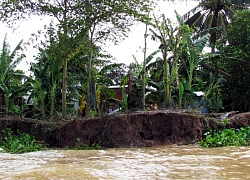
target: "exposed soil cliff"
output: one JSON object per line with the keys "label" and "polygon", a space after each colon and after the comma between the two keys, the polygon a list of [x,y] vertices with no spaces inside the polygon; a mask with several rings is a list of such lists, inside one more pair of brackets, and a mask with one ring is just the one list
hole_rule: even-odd
{"label": "exposed soil cliff", "polygon": [[[152,112],[135,113],[133,114],[110,116],[103,118],[97,118],[88,120],[76,119],[62,126],[53,130],[50,137],[50,145],[61,147],[65,146],[73,147],[79,145],[79,143],[90,144],[99,142],[106,147],[131,147],[150,146],[164,144],[181,143],[185,143],[201,139],[204,131],[204,122],[202,117],[185,114],[169,112]],[[81,140],[80,142],[75,141],[77,138]]]}
{"label": "exposed soil cliff", "polygon": [[[147,112],[139,112],[130,114],[114,115],[100,118],[84,119],[74,119],[64,123],[47,122],[35,120],[22,119],[17,117],[4,117],[0,119],[0,131],[6,128],[10,128],[15,131],[18,129],[22,131],[35,136],[38,140],[43,141],[54,147],[76,147],[84,144],[89,145],[100,142],[101,145],[105,147],[138,147],[159,145],[172,144],[185,144],[194,141],[201,140],[207,127],[218,128],[222,127],[221,120],[217,118],[206,117],[202,115],[193,115],[188,113],[167,111],[149,111]],[[244,113],[240,114],[236,114],[228,117],[229,123],[225,126],[237,128],[250,125],[250,113]]]}

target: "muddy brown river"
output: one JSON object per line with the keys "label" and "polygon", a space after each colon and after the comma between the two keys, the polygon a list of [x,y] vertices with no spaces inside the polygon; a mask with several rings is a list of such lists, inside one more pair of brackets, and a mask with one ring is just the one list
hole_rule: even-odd
{"label": "muddy brown river", "polygon": [[207,149],[196,146],[165,146],[145,148],[128,148],[84,151],[80,150],[52,150],[20,154],[0,153],[0,180],[17,180],[21,179],[30,180],[71,180],[94,179],[171,179],[250,179],[250,147],[231,147]]}

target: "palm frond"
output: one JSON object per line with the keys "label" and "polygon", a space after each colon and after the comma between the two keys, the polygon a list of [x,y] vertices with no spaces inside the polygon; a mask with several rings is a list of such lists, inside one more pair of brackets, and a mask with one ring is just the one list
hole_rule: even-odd
{"label": "palm frond", "polygon": [[205,29],[197,33],[190,38],[194,41],[195,41],[200,38],[206,35],[206,34],[210,34],[219,30],[221,28],[219,27],[213,27],[211,28]]}
{"label": "palm frond", "polygon": [[226,18],[224,14],[220,12],[219,11],[219,16],[220,24],[222,28],[225,35],[226,35],[227,30],[225,29],[227,29],[227,25],[225,21],[225,17]]}
{"label": "palm frond", "polygon": [[179,25],[183,25],[184,23],[183,19],[182,18],[177,12],[175,9],[174,13],[175,11],[175,15],[177,20],[179,24]]}
{"label": "palm frond", "polygon": [[128,74],[126,75],[122,78],[121,83],[121,84],[119,85],[124,86],[127,84],[128,80]]}
{"label": "palm frond", "polygon": [[206,18],[204,23],[203,24],[203,29],[208,29],[214,27],[212,26],[213,24],[214,18],[214,14],[210,12],[207,16],[207,18]]}
{"label": "palm frond", "polygon": [[0,72],[2,77],[4,73],[5,72],[7,67],[8,67],[8,60],[9,50],[9,46],[7,42],[7,35],[5,35],[5,36],[2,47],[2,51],[0,55]]}
{"label": "palm frond", "polygon": [[195,14],[199,14],[201,12],[202,8],[201,4],[200,2],[197,6],[192,9],[182,16],[183,21],[186,22],[192,17],[197,15]]}
{"label": "palm frond", "polygon": [[14,60],[12,62],[10,65],[12,69],[16,68],[18,64],[22,61],[25,56],[26,55],[22,54]]}
{"label": "palm frond", "polygon": [[14,50],[13,50],[9,56],[9,65],[12,66],[8,68],[12,69],[16,68],[17,65],[22,61],[25,56],[24,54],[19,55],[19,57],[18,57],[15,59],[14,59],[17,54],[18,51],[21,50],[21,45],[23,41],[22,39],[17,45]]}
{"label": "palm frond", "polygon": [[162,59],[158,58],[153,62],[151,62],[151,63],[147,65],[146,70],[148,70],[156,68],[163,67],[163,65],[164,63]]}
{"label": "palm frond", "polygon": [[120,68],[126,64],[123,63],[113,63],[115,64],[110,64],[103,67],[99,72],[99,74],[103,74],[109,71],[111,71],[116,68]]}
{"label": "palm frond", "polygon": [[225,5],[224,10],[227,15],[228,18],[229,16],[230,20],[236,12],[235,9],[232,8],[228,6],[226,6]]}
{"label": "palm frond", "polygon": [[10,98],[9,96],[10,100],[10,101],[14,102],[14,100],[26,95],[27,95],[27,88],[22,86],[17,86],[13,87],[15,86],[11,87],[14,88],[11,93]]}
{"label": "palm frond", "polygon": [[209,40],[209,39],[211,35],[208,33],[204,35],[200,38],[195,41],[194,42],[194,43],[196,47],[199,52],[203,52],[202,51]]}
{"label": "palm frond", "polygon": [[225,76],[226,77],[233,77],[231,76],[233,75],[229,74],[221,69],[215,66],[211,63],[207,62],[204,62],[206,66],[212,70],[221,74]]}
{"label": "palm frond", "polygon": [[159,50],[157,50],[153,52],[148,56],[147,56],[146,60],[146,64],[150,63],[152,61],[156,54],[157,54],[161,51]]}
{"label": "palm frond", "polygon": [[198,12],[191,17],[185,21],[185,24],[189,25],[190,27],[197,26],[198,26],[199,23],[197,23],[201,21],[200,20],[202,17],[201,11]]}
{"label": "palm frond", "polygon": [[162,82],[157,82],[150,80],[148,82],[148,86],[151,86],[157,89],[160,89],[161,85],[162,87]]}

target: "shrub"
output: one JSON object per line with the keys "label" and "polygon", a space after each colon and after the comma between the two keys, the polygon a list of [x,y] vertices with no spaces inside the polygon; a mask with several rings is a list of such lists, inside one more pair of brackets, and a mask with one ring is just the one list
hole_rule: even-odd
{"label": "shrub", "polygon": [[225,129],[214,131],[210,130],[204,134],[206,136],[205,139],[200,142],[200,145],[204,147],[214,147],[233,146],[246,146],[250,145],[250,126],[246,127],[243,127],[239,129]]}
{"label": "shrub", "polygon": [[38,151],[40,150],[45,146],[33,138],[35,137],[28,135],[30,134],[22,133],[21,133],[18,129],[16,135],[10,128],[6,128],[6,129],[2,131],[2,138],[0,138],[0,148],[2,148],[5,152],[16,153],[20,153]]}

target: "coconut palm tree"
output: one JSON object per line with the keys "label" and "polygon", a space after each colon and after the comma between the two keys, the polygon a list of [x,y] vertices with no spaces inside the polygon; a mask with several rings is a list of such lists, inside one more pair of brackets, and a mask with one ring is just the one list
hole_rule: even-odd
{"label": "coconut palm tree", "polygon": [[[201,1],[198,5],[188,12],[182,16],[182,17],[186,24],[187,24],[192,27],[196,27],[198,31],[203,31],[206,29],[214,29],[211,32],[210,42],[211,50],[213,53],[215,50],[215,44],[218,39],[226,36],[226,29],[229,22],[236,10],[245,9],[250,6],[250,1],[248,0],[201,0]],[[214,27],[220,27],[219,30]]]}

